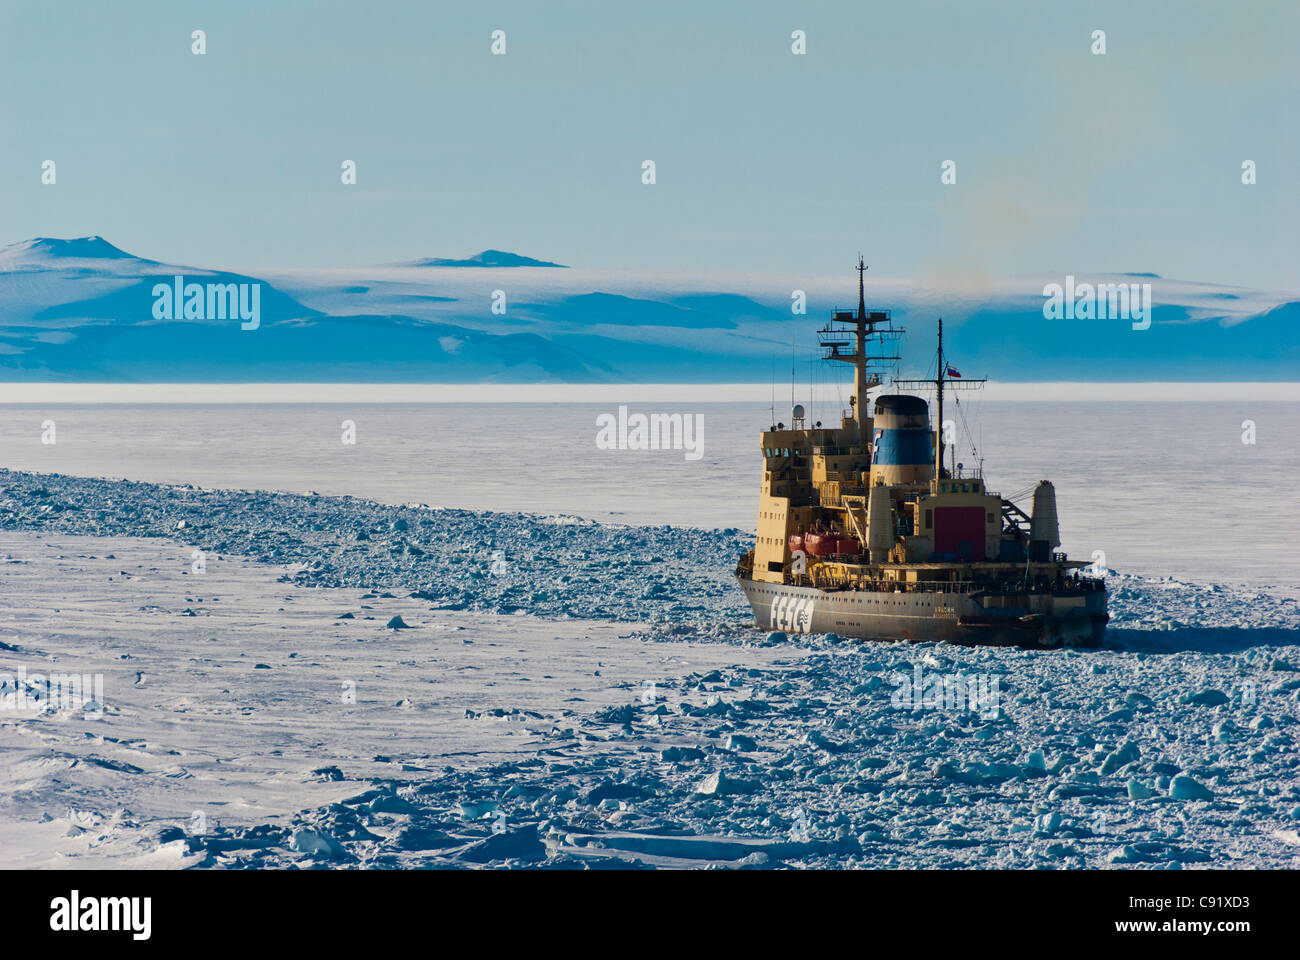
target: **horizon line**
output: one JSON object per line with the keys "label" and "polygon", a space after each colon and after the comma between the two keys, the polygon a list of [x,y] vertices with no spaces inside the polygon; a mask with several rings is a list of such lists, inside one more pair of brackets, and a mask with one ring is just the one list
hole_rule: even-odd
{"label": "horizon line", "polygon": [[[67,382],[0,382],[0,405],[64,404],[198,404],[527,403],[763,402],[785,407],[789,395],[767,383],[378,383],[321,381],[317,382],[174,382],[152,383]],[[1004,402],[1094,402],[1139,401],[1164,402],[1258,401],[1300,402],[1300,381],[988,381],[981,398]],[[820,383],[811,392],[807,386],[795,388],[795,402],[847,405],[852,386]]]}

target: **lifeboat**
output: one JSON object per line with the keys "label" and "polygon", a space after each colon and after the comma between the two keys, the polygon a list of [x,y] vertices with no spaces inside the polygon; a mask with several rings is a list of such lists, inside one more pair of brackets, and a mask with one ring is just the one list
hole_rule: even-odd
{"label": "lifeboat", "polygon": [[845,539],[839,538],[835,540],[836,545],[835,552],[841,555],[860,555],[862,551],[861,543],[857,539],[853,538]]}
{"label": "lifeboat", "polygon": [[817,557],[830,556],[834,552],[836,542],[834,538],[824,534],[809,532],[803,535],[804,547],[807,554]]}
{"label": "lifeboat", "polygon": [[801,551],[804,549],[803,542],[803,538],[802,534],[795,533],[797,534],[791,534],[788,539],[788,547],[791,552]]}

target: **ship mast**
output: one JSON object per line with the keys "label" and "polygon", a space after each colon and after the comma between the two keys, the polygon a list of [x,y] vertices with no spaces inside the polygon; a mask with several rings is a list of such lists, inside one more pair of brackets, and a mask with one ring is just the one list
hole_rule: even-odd
{"label": "ship mast", "polygon": [[865,351],[866,337],[866,321],[864,283],[864,275],[867,268],[860,253],[857,269],[859,273],[859,302],[856,321],[855,380],[854,390],[855,402],[855,416],[859,431],[859,436],[865,436],[865,413],[867,398],[866,355]]}
{"label": "ship mast", "polygon": [[[868,354],[868,342],[878,343],[883,347],[886,337],[896,337],[904,332],[901,328],[894,328],[888,311],[867,312],[865,304],[865,272],[867,268],[861,254],[856,268],[859,273],[859,300],[857,312],[834,310],[831,323],[819,331],[820,344],[827,352],[823,359],[854,364],[853,421],[861,441],[866,439],[868,391],[881,383],[878,373],[868,373],[868,363],[875,363],[882,367],[889,362],[899,360],[897,356]],[[852,353],[842,352],[852,345]]]}
{"label": "ship mast", "polygon": [[[943,450],[943,424],[944,388],[946,383],[952,386],[975,387],[983,385],[987,380],[981,379],[950,379],[943,352],[943,322],[941,316],[938,320],[937,374],[933,380],[893,380],[894,386],[904,388],[915,388],[921,386],[933,386],[936,391],[936,412],[935,427],[934,478],[936,482],[943,478],[942,458]],[[953,467],[949,475],[955,476],[955,442],[953,448]]]}
{"label": "ship mast", "polygon": [[936,422],[937,432],[935,446],[935,458],[934,476],[937,480],[942,477],[942,454],[943,446],[942,442],[943,420],[943,386],[945,378],[945,369],[943,363],[943,328],[942,317],[938,317],[938,348],[936,385],[937,391],[936,414]]}

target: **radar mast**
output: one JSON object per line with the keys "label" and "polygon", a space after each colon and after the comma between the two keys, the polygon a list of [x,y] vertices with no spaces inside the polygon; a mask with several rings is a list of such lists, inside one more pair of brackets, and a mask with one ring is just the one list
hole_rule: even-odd
{"label": "radar mast", "polygon": [[[835,310],[830,323],[819,331],[819,340],[822,348],[827,351],[823,359],[854,364],[853,418],[860,438],[865,438],[867,392],[881,383],[880,374],[888,363],[900,359],[895,355],[885,355],[884,348],[887,338],[896,337],[905,332],[902,328],[893,328],[890,311],[873,311],[868,313],[865,306],[865,273],[868,268],[860,254],[856,268],[859,274],[859,304],[856,312]],[[869,344],[875,345],[875,351],[868,353]],[[844,352],[851,347],[853,352]]]}

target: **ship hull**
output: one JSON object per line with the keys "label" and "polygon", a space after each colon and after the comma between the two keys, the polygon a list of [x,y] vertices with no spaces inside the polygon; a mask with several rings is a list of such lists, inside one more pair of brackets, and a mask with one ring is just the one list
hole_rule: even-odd
{"label": "ship hull", "polygon": [[844,637],[880,641],[939,641],[968,645],[1028,646],[1032,647],[1095,646],[1102,642],[1107,620],[1105,590],[1040,592],[1032,594],[927,592],[829,591],[813,587],[753,581],[740,577],[740,582],[752,607],[758,627],[789,633],[833,633]]}

